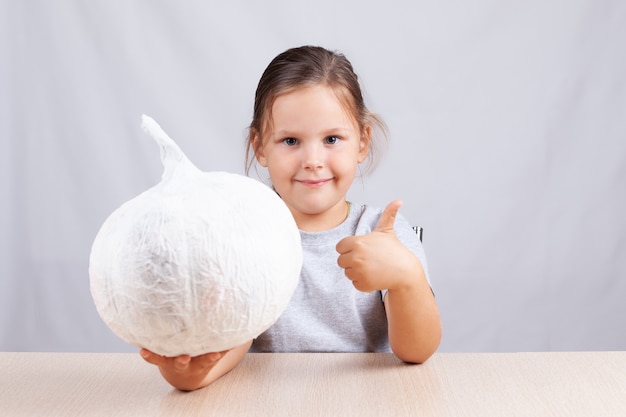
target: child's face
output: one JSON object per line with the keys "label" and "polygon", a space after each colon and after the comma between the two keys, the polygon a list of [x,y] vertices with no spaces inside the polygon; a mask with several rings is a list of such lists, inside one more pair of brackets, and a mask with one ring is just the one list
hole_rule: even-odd
{"label": "child's face", "polygon": [[369,139],[366,135],[362,135],[358,125],[345,108],[332,89],[326,86],[317,85],[298,89],[280,96],[275,101],[272,108],[272,128],[263,139],[263,144],[257,151],[257,159],[262,166],[267,167],[274,187],[290,209],[299,227],[304,230],[323,230],[334,227],[341,223],[346,217],[346,194],[354,179],[358,164],[364,161],[368,151]]}

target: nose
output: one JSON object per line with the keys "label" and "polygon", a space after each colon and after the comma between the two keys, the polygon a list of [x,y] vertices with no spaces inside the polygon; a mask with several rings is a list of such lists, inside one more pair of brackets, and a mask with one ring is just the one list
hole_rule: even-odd
{"label": "nose", "polygon": [[315,144],[311,144],[304,147],[303,152],[302,165],[304,169],[313,170],[323,168],[324,164],[324,150],[320,147]]}

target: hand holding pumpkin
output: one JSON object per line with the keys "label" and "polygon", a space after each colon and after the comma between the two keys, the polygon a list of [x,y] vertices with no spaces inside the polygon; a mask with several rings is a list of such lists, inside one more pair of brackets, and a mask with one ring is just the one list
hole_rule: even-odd
{"label": "hand holding pumpkin", "polygon": [[419,262],[416,256],[400,242],[394,231],[394,224],[397,213],[402,204],[401,200],[393,200],[384,210],[374,230],[366,235],[346,237],[337,244],[336,249],[339,254],[338,265],[345,270],[345,274],[352,282],[355,288],[364,292],[369,292],[377,290],[401,288],[409,284],[407,277],[411,276],[410,271],[415,268],[415,262]]}
{"label": "hand holding pumpkin", "polygon": [[[211,370],[224,356],[229,350],[218,352],[213,352],[193,357],[186,355],[182,355],[174,357],[168,357],[156,354],[144,348],[140,352],[141,356],[149,363],[158,366],[161,373],[166,380],[172,382],[178,380],[182,380],[189,384],[188,390],[197,388]],[[185,390],[185,387],[180,386],[179,389]]]}

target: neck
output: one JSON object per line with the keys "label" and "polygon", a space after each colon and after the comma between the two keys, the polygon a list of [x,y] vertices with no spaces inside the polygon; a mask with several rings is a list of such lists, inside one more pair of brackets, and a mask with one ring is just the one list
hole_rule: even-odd
{"label": "neck", "polygon": [[331,229],[338,226],[346,220],[350,211],[350,203],[344,201],[335,207],[323,213],[311,214],[291,211],[294,218],[299,229],[306,232],[319,232]]}

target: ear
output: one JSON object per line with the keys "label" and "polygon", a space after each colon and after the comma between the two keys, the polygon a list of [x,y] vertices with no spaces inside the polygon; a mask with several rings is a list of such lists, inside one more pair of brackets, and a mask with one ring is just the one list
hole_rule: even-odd
{"label": "ear", "polygon": [[371,140],[371,127],[369,124],[364,126],[362,130],[360,142],[359,144],[358,163],[362,163],[367,157]]}
{"label": "ear", "polygon": [[251,146],[254,151],[255,156],[259,164],[263,167],[267,167],[267,163],[264,151],[261,137],[259,133],[255,131],[250,131],[250,140]]}

